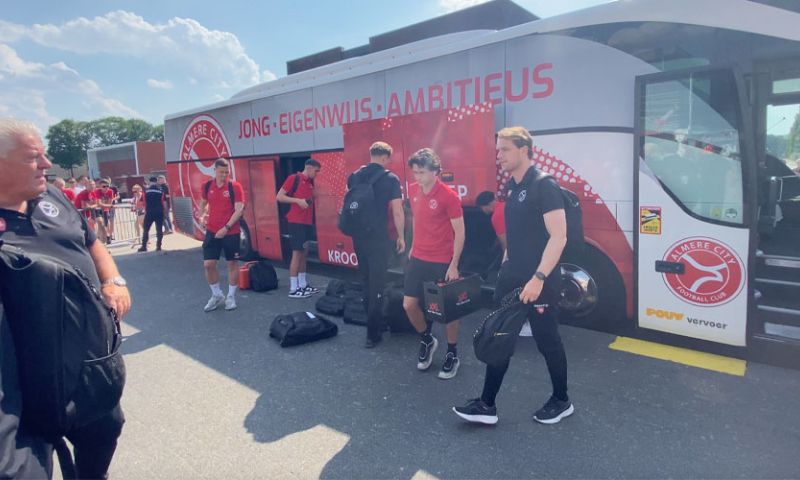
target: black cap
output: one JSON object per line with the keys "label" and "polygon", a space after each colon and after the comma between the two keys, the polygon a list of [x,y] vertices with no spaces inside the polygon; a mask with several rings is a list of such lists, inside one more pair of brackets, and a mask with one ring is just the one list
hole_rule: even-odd
{"label": "black cap", "polygon": [[157,177],[153,176],[152,175],[149,179],[150,182],[157,182]]}

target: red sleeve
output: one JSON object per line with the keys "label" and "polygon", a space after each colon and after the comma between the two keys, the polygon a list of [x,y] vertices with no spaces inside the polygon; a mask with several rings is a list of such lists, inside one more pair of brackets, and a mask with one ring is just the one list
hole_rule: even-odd
{"label": "red sleeve", "polygon": [[447,187],[452,194],[448,196],[449,199],[447,203],[446,210],[448,216],[451,220],[463,217],[463,210],[460,199],[457,194]]}
{"label": "red sleeve", "polygon": [[74,192],[69,189],[65,189],[61,191],[70,202],[74,202],[76,197]]}
{"label": "red sleeve", "polygon": [[496,202],[495,205],[493,214],[491,218],[491,222],[496,234],[496,235],[500,236],[506,234],[505,217],[504,219],[505,202]]}
{"label": "red sleeve", "polygon": [[281,187],[288,195],[291,190],[294,182],[295,174],[288,176],[284,183]]}
{"label": "red sleeve", "polygon": [[74,204],[77,209],[82,209],[82,202],[85,198],[84,191],[82,191],[75,197]]}
{"label": "red sleeve", "polygon": [[240,202],[242,203],[246,203],[245,195],[244,192],[243,188],[240,183],[236,182],[233,183],[234,197],[234,203]]}

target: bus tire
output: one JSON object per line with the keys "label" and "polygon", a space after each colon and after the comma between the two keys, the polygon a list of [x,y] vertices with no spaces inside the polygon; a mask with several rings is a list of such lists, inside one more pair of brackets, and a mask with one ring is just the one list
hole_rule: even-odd
{"label": "bus tire", "polygon": [[612,262],[598,250],[586,244],[584,252],[579,256],[567,255],[561,259],[560,266],[563,278],[563,298],[560,304],[560,319],[563,323],[613,333],[619,333],[625,323],[625,291],[621,276]]}
{"label": "bus tire", "polygon": [[256,253],[252,246],[251,235],[248,227],[246,223],[242,222],[239,236],[240,240],[239,253],[239,259],[243,261],[247,261],[255,259]]}

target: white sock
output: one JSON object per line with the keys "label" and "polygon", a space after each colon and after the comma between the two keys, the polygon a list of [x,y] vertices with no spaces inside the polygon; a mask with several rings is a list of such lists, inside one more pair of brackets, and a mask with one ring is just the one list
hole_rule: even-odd
{"label": "white sock", "polygon": [[234,297],[237,289],[237,286],[235,285],[229,285],[229,290],[227,296],[230,297]]}
{"label": "white sock", "polygon": [[306,277],[306,273],[301,271],[298,275],[299,288],[305,288],[307,285]]}
{"label": "white sock", "polygon": [[298,278],[296,277],[290,277],[290,291],[296,291],[298,288]]}
{"label": "white sock", "polygon": [[220,287],[220,283],[214,283],[216,284],[211,284],[209,285],[211,289],[213,295],[218,296],[224,295]]}

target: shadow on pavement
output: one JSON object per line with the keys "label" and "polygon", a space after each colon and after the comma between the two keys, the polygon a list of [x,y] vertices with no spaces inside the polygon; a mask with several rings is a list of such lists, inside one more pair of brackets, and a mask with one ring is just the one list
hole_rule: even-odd
{"label": "shadow on pavement", "polygon": [[[561,328],[570,364],[570,391],[577,413],[554,427],[535,424],[530,416],[550,395],[549,377],[532,339],[522,338],[498,400],[500,423],[494,427],[477,427],[463,423],[449,409],[480,393],[484,368],[472,354],[471,335],[485,311],[474,314],[463,321],[460,346],[461,368],[456,378],[445,382],[435,377],[444,353],[441,347],[429,372],[416,371],[417,339],[412,335],[387,336],[385,342],[373,351],[362,348],[364,330],[336,321],[341,330],[336,338],[284,350],[268,337],[269,324],[276,314],[313,309],[314,299],[292,301],[286,297],[286,271],[279,270],[281,289],[265,294],[241,292],[236,312],[201,312],[209,293],[203,278],[198,249],[117,258],[121,270],[131,285],[136,308],[126,321],[140,331],[128,338],[123,348],[128,356],[164,344],[258,392],[258,399],[242,424],[256,442],[271,444],[301,432],[315,432],[302,443],[311,458],[317,450],[334,452],[321,469],[321,478],[411,478],[423,472],[445,478],[601,478],[723,477],[728,478],[795,477],[800,470],[800,394],[800,373],[751,363],[744,379],[608,350],[610,335],[570,327]],[[320,426],[340,433],[347,440],[344,446],[318,432]],[[328,280],[312,273],[311,278],[322,288]]]}

